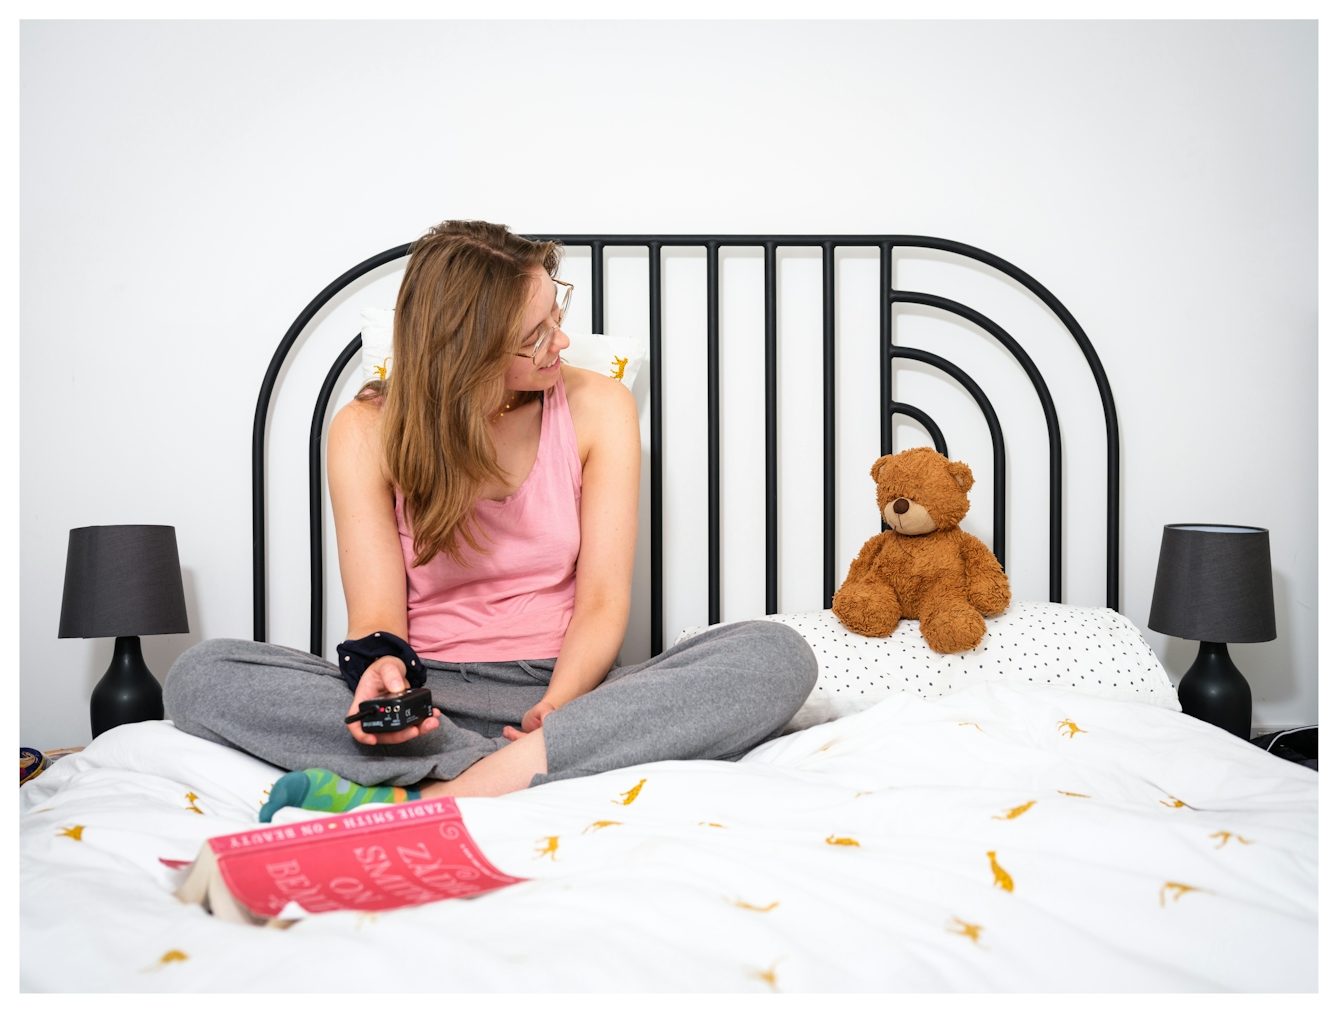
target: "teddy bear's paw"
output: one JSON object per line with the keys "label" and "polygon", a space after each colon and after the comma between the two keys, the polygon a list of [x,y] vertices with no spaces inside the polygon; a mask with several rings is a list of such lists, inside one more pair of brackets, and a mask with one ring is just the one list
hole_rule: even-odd
{"label": "teddy bear's paw", "polygon": [[887,609],[878,607],[877,603],[859,596],[848,596],[843,599],[839,596],[833,601],[833,613],[848,631],[867,637],[887,637],[894,631],[899,623],[900,617],[894,613],[889,615]]}
{"label": "teddy bear's paw", "polygon": [[833,611],[846,629],[853,633],[867,637],[885,638],[895,630],[900,620],[895,619],[890,622],[870,620],[866,617],[860,617],[849,619]]}
{"label": "teddy bear's paw", "polygon": [[975,648],[984,638],[986,627],[981,614],[965,604],[949,606],[921,617],[920,626],[921,632],[928,646],[937,653],[957,653]]}
{"label": "teddy bear's paw", "polygon": [[980,586],[974,586],[968,590],[968,599],[971,605],[984,615],[989,616],[997,615],[1005,611],[1009,605],[1011,597],[1009,588],[1005,583],[1002,587],[992,584]]}
{"label": "teddy bear's paw", "polygon": [[871,623],[863,625],[855,625],[848,623],[843,620],[842,624],[850,631],[866,637],[879,638],[885,638],[891,635],[899,624],[899,620],[894,620],[890,623]]}

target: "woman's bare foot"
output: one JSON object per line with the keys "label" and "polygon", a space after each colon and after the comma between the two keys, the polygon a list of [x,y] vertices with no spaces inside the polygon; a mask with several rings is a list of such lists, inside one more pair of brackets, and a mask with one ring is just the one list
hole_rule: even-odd
{"label": "woman's bare foot", "polygon": [[432,781],[422,788],[421,794],[423,798],[447,796],[474,797],[494,797],[527,788],[535,775],[548,772],[546,752],[542,727],[530,733],[524,733],[504,747],[476,762],[451,781]]}

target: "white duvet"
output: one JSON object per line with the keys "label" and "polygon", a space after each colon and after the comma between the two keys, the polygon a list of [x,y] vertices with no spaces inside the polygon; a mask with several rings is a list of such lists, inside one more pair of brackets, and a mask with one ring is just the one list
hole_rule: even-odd
{"label": "white duvet", "polygon": [[865,711],[764,744],[739,762],[660,762],[540,787],[502,798],[460,800],[467,826],[494,864],[529,881],[489,895],[372,915],[339,913],[310,917],[284,932],[221,923],[170,895],[182,877],[158,859],[192,859],[205,838],[250,826],[276,768],[154,722],[116,728],[21,789],[21,988],[30,991],[954,991],[1311,991],[1317,989],[1317,774],[1180,713],[1057,689],[990,682],[931,700],[903,693]]}

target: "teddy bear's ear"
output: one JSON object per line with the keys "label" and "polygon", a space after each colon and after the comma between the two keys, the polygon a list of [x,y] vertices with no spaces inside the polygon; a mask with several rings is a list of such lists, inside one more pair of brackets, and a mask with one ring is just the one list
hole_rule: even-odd
{"label": "teddy bear's ear", "polygon": [[949,462],[947,467],[948,473],[954,477],[961,487],[963,492],[969,492],[974,483],[973,475],[969,466],[962,462]]}
{"label": "teddy bear's ear", "polygon": [[883,468],[892,460],[895,455],[885,455],[876,460],[871,469],[870,474],[875,482],[881,482],[881,473]]}

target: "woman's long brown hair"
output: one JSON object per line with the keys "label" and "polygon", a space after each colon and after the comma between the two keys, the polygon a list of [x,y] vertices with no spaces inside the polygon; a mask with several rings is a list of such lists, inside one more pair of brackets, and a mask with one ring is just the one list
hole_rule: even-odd
{"label": "woman's long brown hair", "polygon": [[[405,517],[413,534],[414,566],[423,566],[442,551],[461,562],[461,538],[476,552],[483,551],[473,524],[473,505],[487,480],[506,480],[497,463],[487,424],[500,407],[505,391],[504,376],[521,341],[524,312],[533,293],[531,270],[541,266],[551,277],[561,258],[560,244],[532,241],[509,232],[505,226],[475,221],[446,221],[432,228],[414,244],[397,299],[394,318],[392,368],[385,380],[367,383],[357,397],[366,400],[381,398],[383,451],[390,478],[402,494]],[[525,392],[513,405],[535,399],[539,392]]]}

